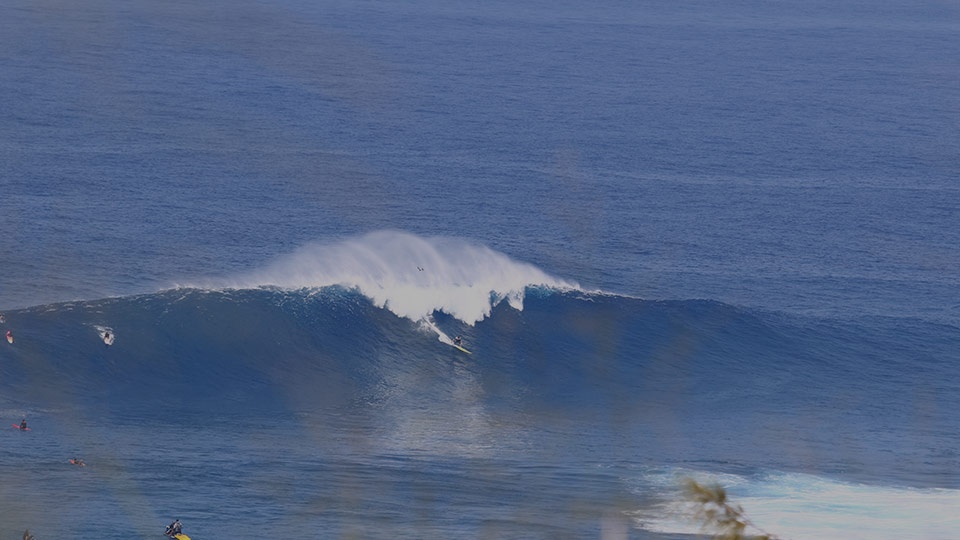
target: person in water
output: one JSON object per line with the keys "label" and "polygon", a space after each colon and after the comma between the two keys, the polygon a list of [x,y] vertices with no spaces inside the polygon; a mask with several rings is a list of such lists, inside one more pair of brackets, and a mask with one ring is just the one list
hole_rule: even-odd
{"label": "person in water", "polygon": [[172,537],[182,533],[182,525],[179,519],[176,519],[174,522],[167,526],[165,534]]}
{"label": "person in water", "polygon": [[462,337],[459,335],[454,338],[454,342],[457,347],[462,346]]}
{"label": "person in water", "polygon": [[19,428],[21,430],[26,430],[27,428],[27,423],[24,417],[21,422]]}
{"label": "person in water", "polygon": [[74,457],[74,458],[70,460],[70,463],[75,465],[78,466],[82,467],[86,466],[82,459]]}

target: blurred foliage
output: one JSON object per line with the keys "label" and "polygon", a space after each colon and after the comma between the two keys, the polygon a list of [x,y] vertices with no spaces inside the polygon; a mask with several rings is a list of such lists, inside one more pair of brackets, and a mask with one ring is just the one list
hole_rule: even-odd
{"label": "blurred foliage", "polygon": [[[742,506],[733,503],[728,500],[726,490],[719,485],[707,486],[687,477],[683,482],[685,497],[696,506],[695,518],[702,522],[703,531],[711,531],[712,537],[716,540],[782,540],[764,531],[751,522],[746,516]],[[748,529],[757,531],[759,534],[749,534]]]}

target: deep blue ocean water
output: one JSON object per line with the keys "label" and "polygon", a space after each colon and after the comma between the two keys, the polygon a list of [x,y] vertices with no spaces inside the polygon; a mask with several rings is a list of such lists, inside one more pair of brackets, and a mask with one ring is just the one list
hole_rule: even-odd
{"label": "deep blue ocean water", "polygon": [[[32,431],[0,430],[0,538],[18,538],[27,527],[39,538],[162,539],[163,526],[179,517],[191,538],[686,538],[697,531],[680,502],[679,478],[721,483],[764,530],[791,539],[959,538],[960,530],[960,112],[960,7],[951,2],[627,2],[252,1],[74,2],[9,0],[0,5],[0,305],[15,342],[0,346],[0,427],[27,419]],[[448,345],[462,334],[469,357]],[[100,339],[107,328],[117,337],[109,348]],[[87,468],[66,463],[81,455]]]}

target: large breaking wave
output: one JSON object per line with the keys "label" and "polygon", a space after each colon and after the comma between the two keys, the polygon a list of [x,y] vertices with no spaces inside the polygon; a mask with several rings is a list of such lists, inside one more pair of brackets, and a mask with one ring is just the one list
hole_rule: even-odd
{"label": "large breaking wave", "polygon": [[[956,474],[931,475],[929,471],[956,471],[960,375],[955,361],[960,335],[956,328],[907,319],[824,320],[751,310],[707,300],[654,301],[589,291],[483,247],[442,239],[422,239],[398,233],[381,233],[337,244],[310,246],[257,272],[144,295],[39,306],[5,313],[16,343],[0,347],[0,412],[13,418],[83,417],[140,424],[209,424],[212,417],[255,424],[277,417],[310,419],[327,432],[341,432],[342,424],[381,434],[376,441],[403,452],[480,453],[485,443],[523,458],[541,434],[560,434],[594,459],[601,448],[605,459],[747,475],[768,470],[835,478],[842,482],[956,489]],[[436,434],[465,421],[490,437],[451,444]],[[467,356],[435,338],[454,333],[463,335],[474,355]],[[651,530],[686,532],[673,522],[649,523]],[[108,348],[101,339],[105,328],[115,331],[116,341]]]}
{"label": "large breaking wave", "polygon": [[285,289],[313,289],[332,286],[357,289],[377,306],[412,320],[423,320],[440,311],[472,325],[488,316],[495,305],[504,300],[516,309],[522,309],[524,293],[527,287],[538,286],[560,289],[577,289],[577,283],[551,276],[535,266],[513,260],[499,252],[463,239],[444,237],[422,237],[399,231],[380,231],[334,243],[308,245],[262,269],[227,279],[210,279],[191,284],[207,288],[233,288],[246,289],[269,286]]}

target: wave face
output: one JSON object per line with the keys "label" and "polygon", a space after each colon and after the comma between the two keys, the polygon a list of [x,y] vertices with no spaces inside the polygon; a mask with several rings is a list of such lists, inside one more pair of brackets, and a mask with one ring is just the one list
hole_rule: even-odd
{"label": "wave face", "polygon": [[[436,310],[428,314],[432,325],[444,335],[463,334],[469,357],[439,341],[437,333],[417,319],[420,310],[378,308],[393,299],[369,298],[355,288],[327,287],[291,291],[268,289],[221,290],[179,289],[135,297],[42,306],[7,313],[7,327],[15,329],[16,343],[3,349],[0,377],[3,410],[28,411],[70,410],[115,419],[131,416],[145,422],[185,415],[229,418],[335,414],[366,426],[390,423],[411,410],[432,411],[453,423],[480,415],[488,423],[526,426],[528,438],[554,424],[566,426],[562,444],[574,453],[586,437],[595,438],[611,457],[639,456],[665,463],[701,462],[825,474],[914,485],[952,487],[958,483],[954,442],[960,433],[960,379],[954,358],[960,338],[958,329],[897,318],[851,322],[802,319],[742,310],[712,301],[652,301],[544,287],[523,287],[522,311],[507,302],[491,302],[488,317],[475,321],[481,310],[456,310],[463,319]],[[101,340],[104,327],[115,330],[116,342],[108,348]]]}

